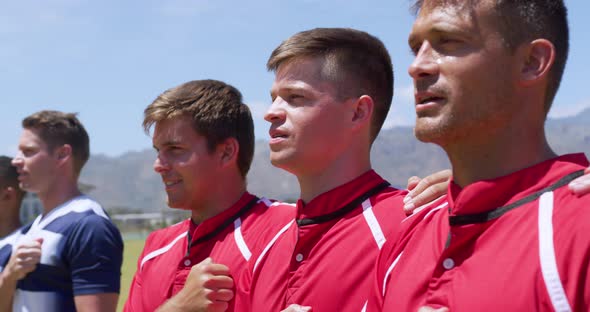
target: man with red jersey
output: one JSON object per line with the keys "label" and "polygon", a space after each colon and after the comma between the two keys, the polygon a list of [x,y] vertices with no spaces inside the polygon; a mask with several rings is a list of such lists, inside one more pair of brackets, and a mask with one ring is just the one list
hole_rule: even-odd
{"label": "man with red jersey", "polygon": [[[237,89],[220,81],[202,80],[189,82],[166,91],[145,109],[143,125],[147,133],[154,125],[153,144],[157,152],[154,170],[160,174],[165,185],[169,207],[191,210],[191,218],[150,234],[138,262],[137,269],[124,311],[166,311],[191,310],[194,306],[204,307],[212,311],[226,309],[233,296],[231,276],[237,277],[254,250],[255,242],[268,240],[293,217],[293,211],[287,207],[275,208],[267,198],[259,198],[246,191],[246,176],[252,160],[254,148],[253,123],[249,109],[242,101],[242,96]],[[191,291],[195,283],[205,287],[200,293]],[[261,217],[269,210],[273,210],[273,220]],[[186,279],[189,274],[202,276],[202,279]],[[194,265],[206,259],[202,265]],[[215,260],[216,264],[211,263],[210,257]],[[183,288],[186,282],[189,287]]]}
{"label": "man with red jersey", "polygon": [[399,225],[404,216],[402,208],[406,192],[393,188],[371,169],[370,149],[387,115],[393,94],[393,74],[390,56],[380,40],[362,31],[338,28],[323,28],[301,32],[289,38],[274,50],[268,62],[268,68],[277,74],[271,90],[272,103],[264,118],[271,123],[270,136],[271,162],[276,166],[296,175],[300,184],[301,196],[297,203],[295,220],[281,230],[260,254],[254,254],[237,287],[236,311],[280,311],[292,304],[311,306],[318,311],[359,311],[364,303],[370,284],[370,278],[379,250],[392,230]]}
{"label": "man with red jersey", "polygon": [[[246,176],[252,160],[254,145],[253,123],[247,106],[242,103],[241,95],[238,90],[220,81],[203,80],[189,82],[165,92],[146,108],[144,122],[146,132],[155,124],[153,142],[158,154],[154,167],[165,183],[169,207],[192,210],[191,219],[150,234],[138,263],[138,267],[125,308],[126,311],[169,311],[201,309],[207,311],[233,310],[234,280],[238,278],[251,254],[258,254],[278,231],[295,217],[294,206],[273,204],[268,199],[255,197],[246,191]],[[448,175],[435,174],[423,180],[416,186],[417,179],[410,179],[410,185],[416,194],[414,200],[418,202],[429,201],[443,189],[439,181],[447,179]]]}
{"label": "man with red jersey", "polygon": [[559,85],[568,54],[568,30],[566,9],[562,0],[503,1],[499,0],[465,1],[424,0],[417,3],[418,15],[409,37],[409,43],[416,56],[408,71],[414,80],[417,119],[415,133],[420,140],[439,144],[447,153],[452,165],[453,176],[447,199],[441,199],[442,206],[426,209],[404,220],[401,230],[383,249],[378,261],[375,279],[367,311],[411,311],[436,309],[458,311],[588,311],[590,307],[590,208],[590,197],[572,195],[567,187],[568,182],[582,174],[589,163],[583,154],[556,156],[547,142],[544,131],[544,122]]}

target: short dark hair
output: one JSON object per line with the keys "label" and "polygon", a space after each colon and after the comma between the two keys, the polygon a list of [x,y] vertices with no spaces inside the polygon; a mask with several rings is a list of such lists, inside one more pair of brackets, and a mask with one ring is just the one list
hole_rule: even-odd
{"label": "short dark hair", "polygon": [[375,103],[374,112],[372,117],[371,134],[372,141],[376,138],[385,120],[391,105],[394,79],[392,62],[389,54],[383,43],[376,37],[362,31],[346,28],[316,28],[297,33],[281,43],[272,53],[267,63],[268,71],[275,71],[282,65],[302,57],[322,57],[325,62],[322,71],[323,79],[335,82],[339,98],[348,98],[369,95]]}
{"label": "short dark hair", "polygon": [[14,186],[14,185],[18,186],[18,173],[16,168],[12,164],[12,158],[5,156],[0,156],[0,186],[8,186],[6,185]]}
{"label": "short dark hair", "polygon": [[17,192],[21,198],[23,197],[25,192],[19,188],[18,173],[16,168],[12,164],[12,158],[5,156],[0,156],[0,188],[13,187]]}
{"label": "short dark hair", "polygon": [[[498,19],[499,30],[507,47],[513,51],[521,44],[540,38],[548,39],[555,46],[556,54],[555,60],[549,74],[549,81],[545,101],[545,109],[547,113],[559,88],[569,53],[569,31],[566,6],[562,0],[495,0],[495,14]],[[450,5],[465,4],[464,0],[415,0],[413,7],[416,12],[423,6],[426,1],[434,5]],[[478,4],[482,0],[469,0],[471,5]]]}
{"label": "short dark hair", "polygon": [[143,125],[144,129],[148,134],[151,127],[157,122],[185,115],[192,118],[195,131],[206,138],[210,152],[214,150],[217,145],[227,138],[235,138],[239,143],[238,166],[241,174],[244,178],[249,170],[252,162],[254,150],[254,126],[249,107],[243,103],[241,93],[234,87],[218,80],[196,80],[188,82],[167,90],[156,98],[145,110]]}
{"label": "short dark hair", "polygon": [[89,137],[85,129],[74,113],[66,113],[58,111],[44,110],[26,117],[22,122],[22,127],[31,130],[35,130],[37,134],[48,146],[49,150],[52,151],[57,147],[67,144],[71,146],[72,150],[74,169],[78,175],[82,168],[87,161],[90,153],[89,148]]}

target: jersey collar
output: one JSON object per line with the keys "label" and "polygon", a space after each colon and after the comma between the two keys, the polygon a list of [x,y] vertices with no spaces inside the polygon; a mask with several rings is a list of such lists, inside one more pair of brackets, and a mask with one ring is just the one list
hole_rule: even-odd
{"label": "jersey collar", "polygon": [[524,198],[530,194],[544,189],[549,187],[567,175],[585,168],[590,165],[583,153],[560,156],[540,163],[505,176],[493,179],[480,181],[467,185],[464,189],[451,181],[448,193],[450,216],[484,213],[510,204]]}
{"label": "jersey collar", "polygon": [[225,221],[235,216],[246,205],[256,197],[248,192],[245,192],[238,201],[234,203],[231,207],[212,217],[204,221],[199,224],[196,224],[189,219],[190,226],[189,228],[189,232],[191,239],[191,241],[195,242],[200,238],[216,230],[217,228],[225,223]]}
{"label": "jersey collar", "polygon": [[297,219],[313,219],[333,212],[342,208],[359,197],[381,184],[386,183],[386,181],[382,178],[373,170],[370,170],[351,181],[337,187],[331,190],[321,194],[305,205],[301,199],[298,200],[296,205],[297,213]]}

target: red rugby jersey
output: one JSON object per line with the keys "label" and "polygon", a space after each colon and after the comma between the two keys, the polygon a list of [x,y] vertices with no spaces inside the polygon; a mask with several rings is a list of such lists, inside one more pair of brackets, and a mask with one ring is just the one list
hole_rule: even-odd
{"label": "red rugby jersey", "polygon": [[581,174],[589,164],[583,154],[572,154],[549,160],[500,178],[476,182],[461,189],[455,183],[449,186],[449,206],[425,210],[404,220],[400,236],[384,247],[378,261],[375,279],[367,311],[415,311],[424,304],[434,307],[446,306],[452,311],[588,311],[590,307],[590,196],[577,197],[568,190],[567,183]]}
{"label": "red rugby jersey", "polygon": [[297,218],[277,236],[271,242],[259,257],[253,256],[238,283],[235,311],[280,311],[293,303],[312,307],[313,311],[360,311],[365,301],[369,291],[376,258],[381,247],[392,229],[398,226],[404,217],[402,201],[407,192],[394,189],[389,184],[373,171],[369,171],[352,181],[320,195],[305,205],[300,200],[297,204]]}
{"label": "red rugby jersey", "polygon": [[[126,312],[153,311],[182,289],[192,266],[198,263],[210,256],[215,262],[227,265],[230,269],[232,276],[236,282],[246,263],[253,252],[257,252],[275,235],[277,231],[294,217],[294,211],[293,206],[273,204],[269,200],[264,198],[260,199],[248,193],[244,193],[240,199],[230,208],[198,225],[196,225],[189,219],[169,227],[152,232],[148,237],[141,255],[138,261],[137,268],[124,309]],[[264,217],[272,211],[273,219]]]}

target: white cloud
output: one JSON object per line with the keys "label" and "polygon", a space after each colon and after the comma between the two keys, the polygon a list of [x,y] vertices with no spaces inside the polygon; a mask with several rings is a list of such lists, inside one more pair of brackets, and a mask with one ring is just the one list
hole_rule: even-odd
{"label": "white cloud", "polygon": [[560,118],[573,116],[590,107],[590,99],[580,101],[576,102],[570,105],[563,104],[559,104],[555,103],[551,109],[549,113],[549,118]]}

